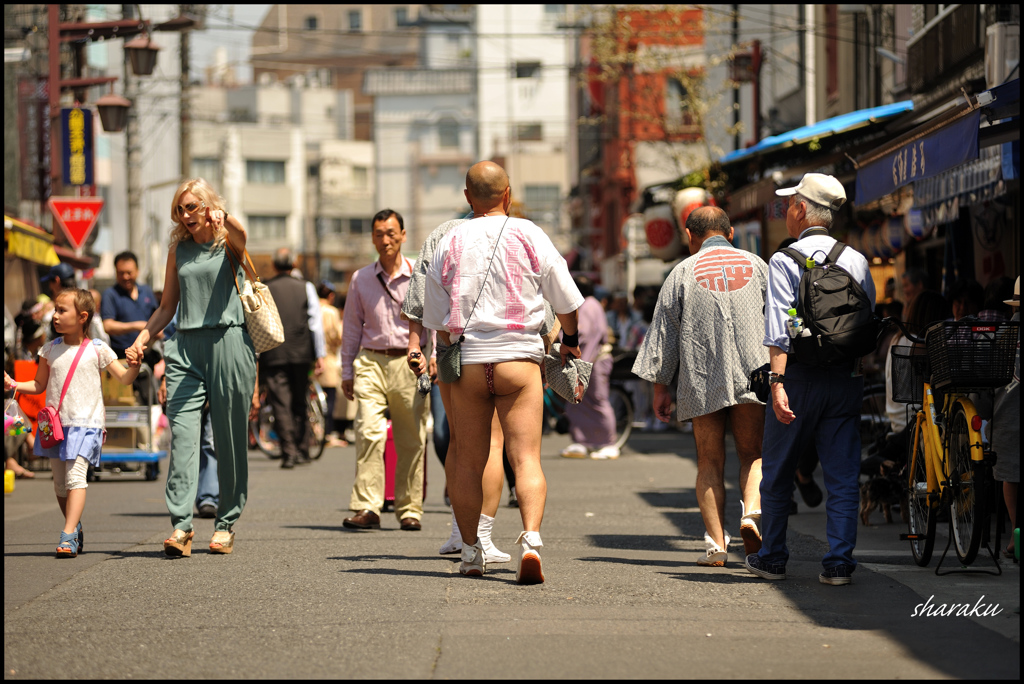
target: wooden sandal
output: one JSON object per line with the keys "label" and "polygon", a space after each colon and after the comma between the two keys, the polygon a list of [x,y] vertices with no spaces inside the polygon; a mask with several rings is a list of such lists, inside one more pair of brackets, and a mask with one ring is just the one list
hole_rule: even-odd
{"label": "wooden sandal", "polygon": [[209,547],[211,553],[226,554],[232,553],[235,534],[233,531],[223,530],[216,530],[212,538]]}
{"label": "wooden sandal", "polygon": [[175,529],[171,536],[163,542],[165,554],[169,557],[190,557],[192,541],[194,536],[194,530],[186,531]]}

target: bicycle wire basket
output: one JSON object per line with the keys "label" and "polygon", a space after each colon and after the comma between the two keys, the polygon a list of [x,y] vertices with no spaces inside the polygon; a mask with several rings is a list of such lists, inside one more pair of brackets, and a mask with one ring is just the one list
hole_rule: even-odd
{"label": "bicycle wire basket", "polygon": [[1003,386],[1012,380],[1019,341],[1019,322],[1001,321],[984,321],[974,319],[936,323],[926,331],[926,345],[931,368],[932,385],[936,390],[963,392]]}
{"label": "bicycle wire basket", "polygon": [[890,349],[891,360],[892,400],[899,403],[914,404],[921,404],[923,399],[923,383],[928,381],[931,373],[929,358],[925,352],[912,346],[902,346],[892,345]]}

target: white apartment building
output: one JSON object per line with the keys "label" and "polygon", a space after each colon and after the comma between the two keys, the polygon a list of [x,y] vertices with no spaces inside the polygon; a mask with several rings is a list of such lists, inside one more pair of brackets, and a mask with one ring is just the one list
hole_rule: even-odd
{"label": "white apartment building", "polygon": [[[373,212],[373,165],[372,142],[343,139],[351,135],[353,112],[351,91],[329,89],[297,79],[288,84],[252,85],[235,88],[199,87],[193,93],[192,175],[206,178],[222,193],[229,211],[241,217],[249,232],[248,250],[259,263],[279,247],[286,245],[305,257],[304,269],[309,277],[342,280],[344,275],[365,264],[374,255],[366,227]],[[351,240],[353,235],[367,238]]]}
{"label": "white apartment building", "polygon": [[392,209],[402,214],[408,238],[407,252],[415,253],[433,229],[445,221],[462,215],[469,209],[463,193],[466,171],[478,158],[476,151],[476,113],[475,76],[472,70],[376,69],[367,71],[363,91],[374,96],[374,120],[377,179],[376,207]]}
{"label": "white apartment building", "polygon": [[506,5],[476,5],[476,46],[480,159],[496,159],[504,165],[509,174],[514,199],[521,203],[525,214],[549,231],[557,246],[563,253],[570,249],[569,241],[561,238],[569,229],[568,215],[564,208],[570,188],[570,97],[574,91],[569,70],[574,57],[573,32],[558,28],[565,19],[565,5]]}

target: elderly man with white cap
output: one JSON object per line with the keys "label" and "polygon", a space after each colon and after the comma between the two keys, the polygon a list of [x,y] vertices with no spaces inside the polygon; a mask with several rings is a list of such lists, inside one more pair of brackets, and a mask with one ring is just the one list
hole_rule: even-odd
{"label": "elderly man with white cap", "polygon": [[[747,556],[745,565],[754,575],[771,580],[784,580],[787,560],[786,533],[795,473],[801,451],[812,439],[818,450],[828,496],[826,504],[828,549],[819,581],[831,585],[849,584],[856,564],[852,554],[856,541],[859,500],[858,483],[861,446],[859,420],[864,380],[859,374],[859,359],[826,366],[797,361],[787,329],[788,309],[797,308],[801,268],[789,254],[777,252],[769,262],[764,345],[769,347],[771,402],[767,407],[762,448],[761,517],[762,546],[758,553]],[[791,247],[807,258],[823,263],[838,241],[829,235],[837,211],[847,199],[844,187],[835,177],[809,172],[796,187],[776,190],[778,195],[789,197],[786,221],[788,234],[797,240]],[[853,249],[843,249],[833,263],[845,270],[862,289],[873,309],[876,294],[866,259]]]}

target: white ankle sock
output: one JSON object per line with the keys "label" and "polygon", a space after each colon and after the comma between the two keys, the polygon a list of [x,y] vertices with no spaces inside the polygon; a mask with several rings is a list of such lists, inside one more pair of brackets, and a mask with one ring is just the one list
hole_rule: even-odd
{"label": "white ankle sock", "polygon": [[445,555],[459,552],[463,548],[463,544],[457,521],[453,511],[451,524],[452,530],[450,538],[443,544],[439,550],[439,554]]}
{"label": "white ankle sock", "polygon": [[481,546],[484,551],[486,562],[491,563],[499,563],[511,561],[511,556],[499,550],[493,543],[491,539],[492,529],[494,518],[481,513],[478,525],[478,536],[480,540]]}

